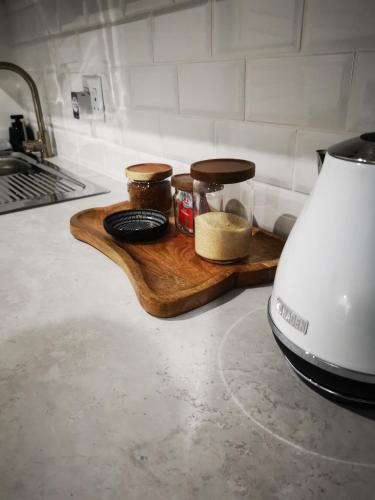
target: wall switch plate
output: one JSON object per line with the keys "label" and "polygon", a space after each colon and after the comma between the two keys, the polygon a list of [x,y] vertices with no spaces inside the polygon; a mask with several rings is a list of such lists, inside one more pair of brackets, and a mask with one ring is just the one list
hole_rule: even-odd
{"label": "wall switch plate", "polygon": [[82,75],[83,91],[90,95],[92,111],[92,118],[98,120],[105,121],[105,111],[103,95],[101,77],[96,75]]}

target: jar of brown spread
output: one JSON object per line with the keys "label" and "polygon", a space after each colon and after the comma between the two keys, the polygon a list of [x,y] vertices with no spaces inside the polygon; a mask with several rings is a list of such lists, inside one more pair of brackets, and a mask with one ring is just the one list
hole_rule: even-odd
{"label": "jar of brown spread", "polygon": [[126,168],[126,174],[128,181],[128,190],[130,201],[132,208],[139,209],[154,209],[165,213],[169,211],[172,203],[171,186],[169,178],[172,174],[173,169],[170,165],[154,163],[145,163],[143,164],[133,165]]}

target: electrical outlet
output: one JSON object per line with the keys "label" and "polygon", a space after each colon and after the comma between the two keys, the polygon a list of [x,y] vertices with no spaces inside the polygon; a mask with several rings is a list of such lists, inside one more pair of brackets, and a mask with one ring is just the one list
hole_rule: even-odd
{"label": "electrical outlet", "polygon": [[92,114],[91,99],[89,94],[81,91],[77,92],[71,92],[71,97],[73,114],[74,118],[79,119],[84,119],[91,118]]}
{"label": "electrical outlet", "polygon": [[92,118],[98,120],[105,121],[105,111],[103,95],[101,77],[96,75],[84,75],[82,78],[83,90],[90,95],[92,110]]}

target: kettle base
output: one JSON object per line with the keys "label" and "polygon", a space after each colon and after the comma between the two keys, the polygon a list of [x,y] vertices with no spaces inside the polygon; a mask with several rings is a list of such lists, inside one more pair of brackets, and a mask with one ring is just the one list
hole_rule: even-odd
{"label": "kettle base", "polygon": [[[371,406],[375,406],[375,376],[351,371],[331,364],[318,358],[310,353],[305,353],[298,347],[291,343],[287,337],[285,337],[273,321],[270,311],[270,305],[271,299],[269,299],[268,306],[268,318],[273,334],[278,345],[288,362],[299,377],[313,389],[329,398],[352,404]],[[331,371],[334,366],[336,372]]]}
{"label": "kettle base", "polygon": [[318,367],[313,365],[297,355],[284,345],[273,331],[276,342],[289,364],[300,378],[308,385],[318,392],[329,398],[345,403],[360,405],[375,406],[375,384],[366,383],[345,378],[331,373]]}

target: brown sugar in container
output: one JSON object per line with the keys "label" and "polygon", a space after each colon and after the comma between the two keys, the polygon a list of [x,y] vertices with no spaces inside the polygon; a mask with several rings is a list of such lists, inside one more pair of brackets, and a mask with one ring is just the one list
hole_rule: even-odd
{"label": "brown sugar in container", "polygon": [[253,217],[253,178],[255,174],[255,164],[249,161],[236,159],[213,159],[197,162],[191,165],[191,175],[194,179],[193,188],[194,221],[195,235],[195,250],[198,255],[207,260],[223,264],[241,260],[249,256],[251,248],[251,232]]}
{"label": "brown sugar in container", "polygon": [[128,190],[131,206],[136,209],[154,209],[165,213],[169,211],[172,203],[171,186],[169,178],[172,174],[173,169],[170,165],[155,163],[144,163],[127,167],[125,172],[128,180]]}

